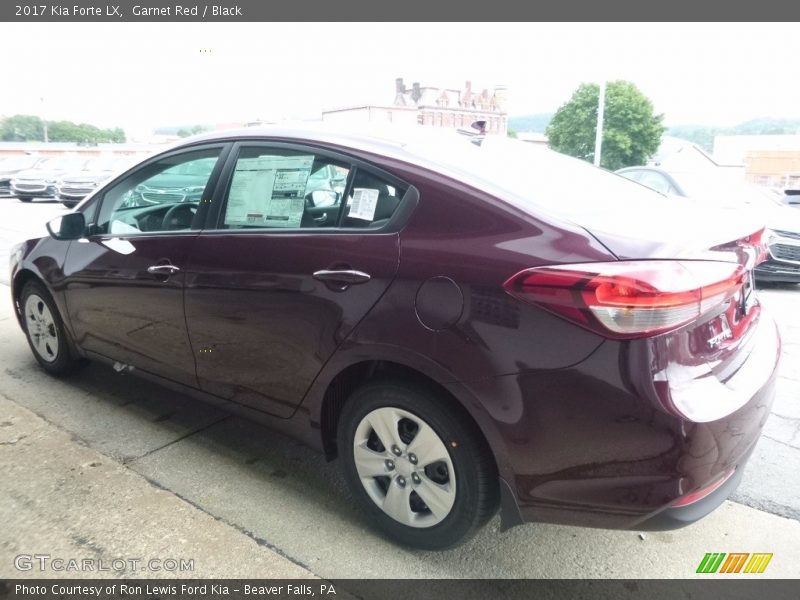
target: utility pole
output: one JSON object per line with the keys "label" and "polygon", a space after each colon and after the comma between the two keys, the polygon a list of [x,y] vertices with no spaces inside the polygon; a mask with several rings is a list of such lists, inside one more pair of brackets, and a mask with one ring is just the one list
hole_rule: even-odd
{"label": "utility pole", "polygon": [[606,82],[602,81],[600,84],[598,106],[598,110],[595,145],[594,158],[594,164],[596,167],[600,166],[601,159],[602,141],[603,133],[604,111],[605,102]]}

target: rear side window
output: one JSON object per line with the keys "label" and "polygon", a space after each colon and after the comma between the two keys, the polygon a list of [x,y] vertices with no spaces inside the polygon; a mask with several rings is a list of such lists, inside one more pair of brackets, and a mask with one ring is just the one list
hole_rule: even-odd
{"label": "rear side window", "polygon": [[381,227],[392,217],[406,191],[406,187],[400,187],[366,170],[359,168],[356,172],[351,190],[348,196],[342,223],[342,227],[351,228]]}
{"label": "rear side window", "polygon": [[620,172],[616,173],[627,179],[638,182],[640,179],[643,171],[637,170],[630,170],[628,171]]}
{"label": "rear side window", "polygon": [[643,185],[661,193],[670,193],[672,189],[670,184],[664,176],[656,172],[650,171],[643,171],[638,180]]}
{"label": "rear side window", "polygon": [[244,147],[240,152],[235,164],[226,200],[221,227],[226,229],[263,228],[291,229],[300,228],[335,227],[338,222],[350,169],[349,164],[303,151],[257,147]]}

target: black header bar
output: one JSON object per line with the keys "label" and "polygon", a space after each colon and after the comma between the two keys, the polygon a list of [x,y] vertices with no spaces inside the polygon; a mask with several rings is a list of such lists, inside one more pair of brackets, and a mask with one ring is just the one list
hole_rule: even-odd
{"label": "black header bar", "polygon": [[493,0],[489,2],[467,2],[456,0],[399,0],[393,1],[359,0],[219,0],[213,3],[190,0],[175,2],[163,0],[29,0],[3,0],[0,4],[0,21],[15,22],[273,22],[307,21],[396,22],[410,21],[431,22],[447,22],[592,21],[599,22],[622,21],[761,21],[795,21],[800,19],[800,3],[783,0],[761,0],[757,2],[698,2],[694,0],[672,0],[668,2],[645,2],[641,0],[570,0],[554,2],[526,2],[518,0]]}

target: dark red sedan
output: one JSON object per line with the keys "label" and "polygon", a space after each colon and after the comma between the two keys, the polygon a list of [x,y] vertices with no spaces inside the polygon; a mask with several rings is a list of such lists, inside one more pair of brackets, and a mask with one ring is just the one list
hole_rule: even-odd
{"label": "dark red sedan", "polygon": [[[357,504],[387,535],[403,544],[441,549],[461,542],[501,509],[503,528],[527,521],[642,530],[680,527],[708,514],[734,490],[771,409],[780,344],[775,324],[761,308],[752,284],[752,270],[764,253],[759,233],[696,207],[680,215],[670,201],[632,182],[553,152],[510,140],[408,131],[399,139],[309,130],[269,129],[200,136],[150,158],[103,185],[69,214],[49,223],[50,237],[26,241],[12,252],[13,301],[36,360],[52,375],[68,374],[87,359],[103,361],[271,425],[340,460]],[[159,181],[179,179],[181,186],[164,187]]]}

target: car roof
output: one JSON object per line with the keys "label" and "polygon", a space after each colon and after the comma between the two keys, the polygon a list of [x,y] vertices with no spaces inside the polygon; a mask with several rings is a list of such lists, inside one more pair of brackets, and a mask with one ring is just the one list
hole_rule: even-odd
{"label": "car roof", "polygon": [[659,166],[643,165],[635,166],[626,167],[616,170],[615,173],[622,173],[636,171],[643,171],[645,170],[668,174],[670,172]]}
{"label": "car roof", "polygon": [[305,143],[327,145],[333,148],[368,153],[434,170],[472,184],[477,189],[486,189],[485,182],[464,173],[454,171],[452,166],[437,164],[418,152],[419,148],[434,146],[438,144],[470,144],[470,138],[480,137],[470,131],[419,126],[409,126],[365,124],[342,125],[317,122],[301,122],[297,124],[282,124],[226,130],[201,134],[184,139],[164,149],[161,153],[207,143],[258,140],[305,144]]}
{"label": "car roof", "polygon": [[372,151],[380,153],[397,149],[422,136],[433,134],[430,130],[422,132],[415,131],[416,128],[391,126],[366,126],[361,125],[344,127],[322,123],[301,123],[292,124],[280,124],[227,130],[200,134],[184,140],[178,146],[204,142],[250,139],[254,140],[266,138],[276,139],[299,140],[348,146],[354,149]]}

